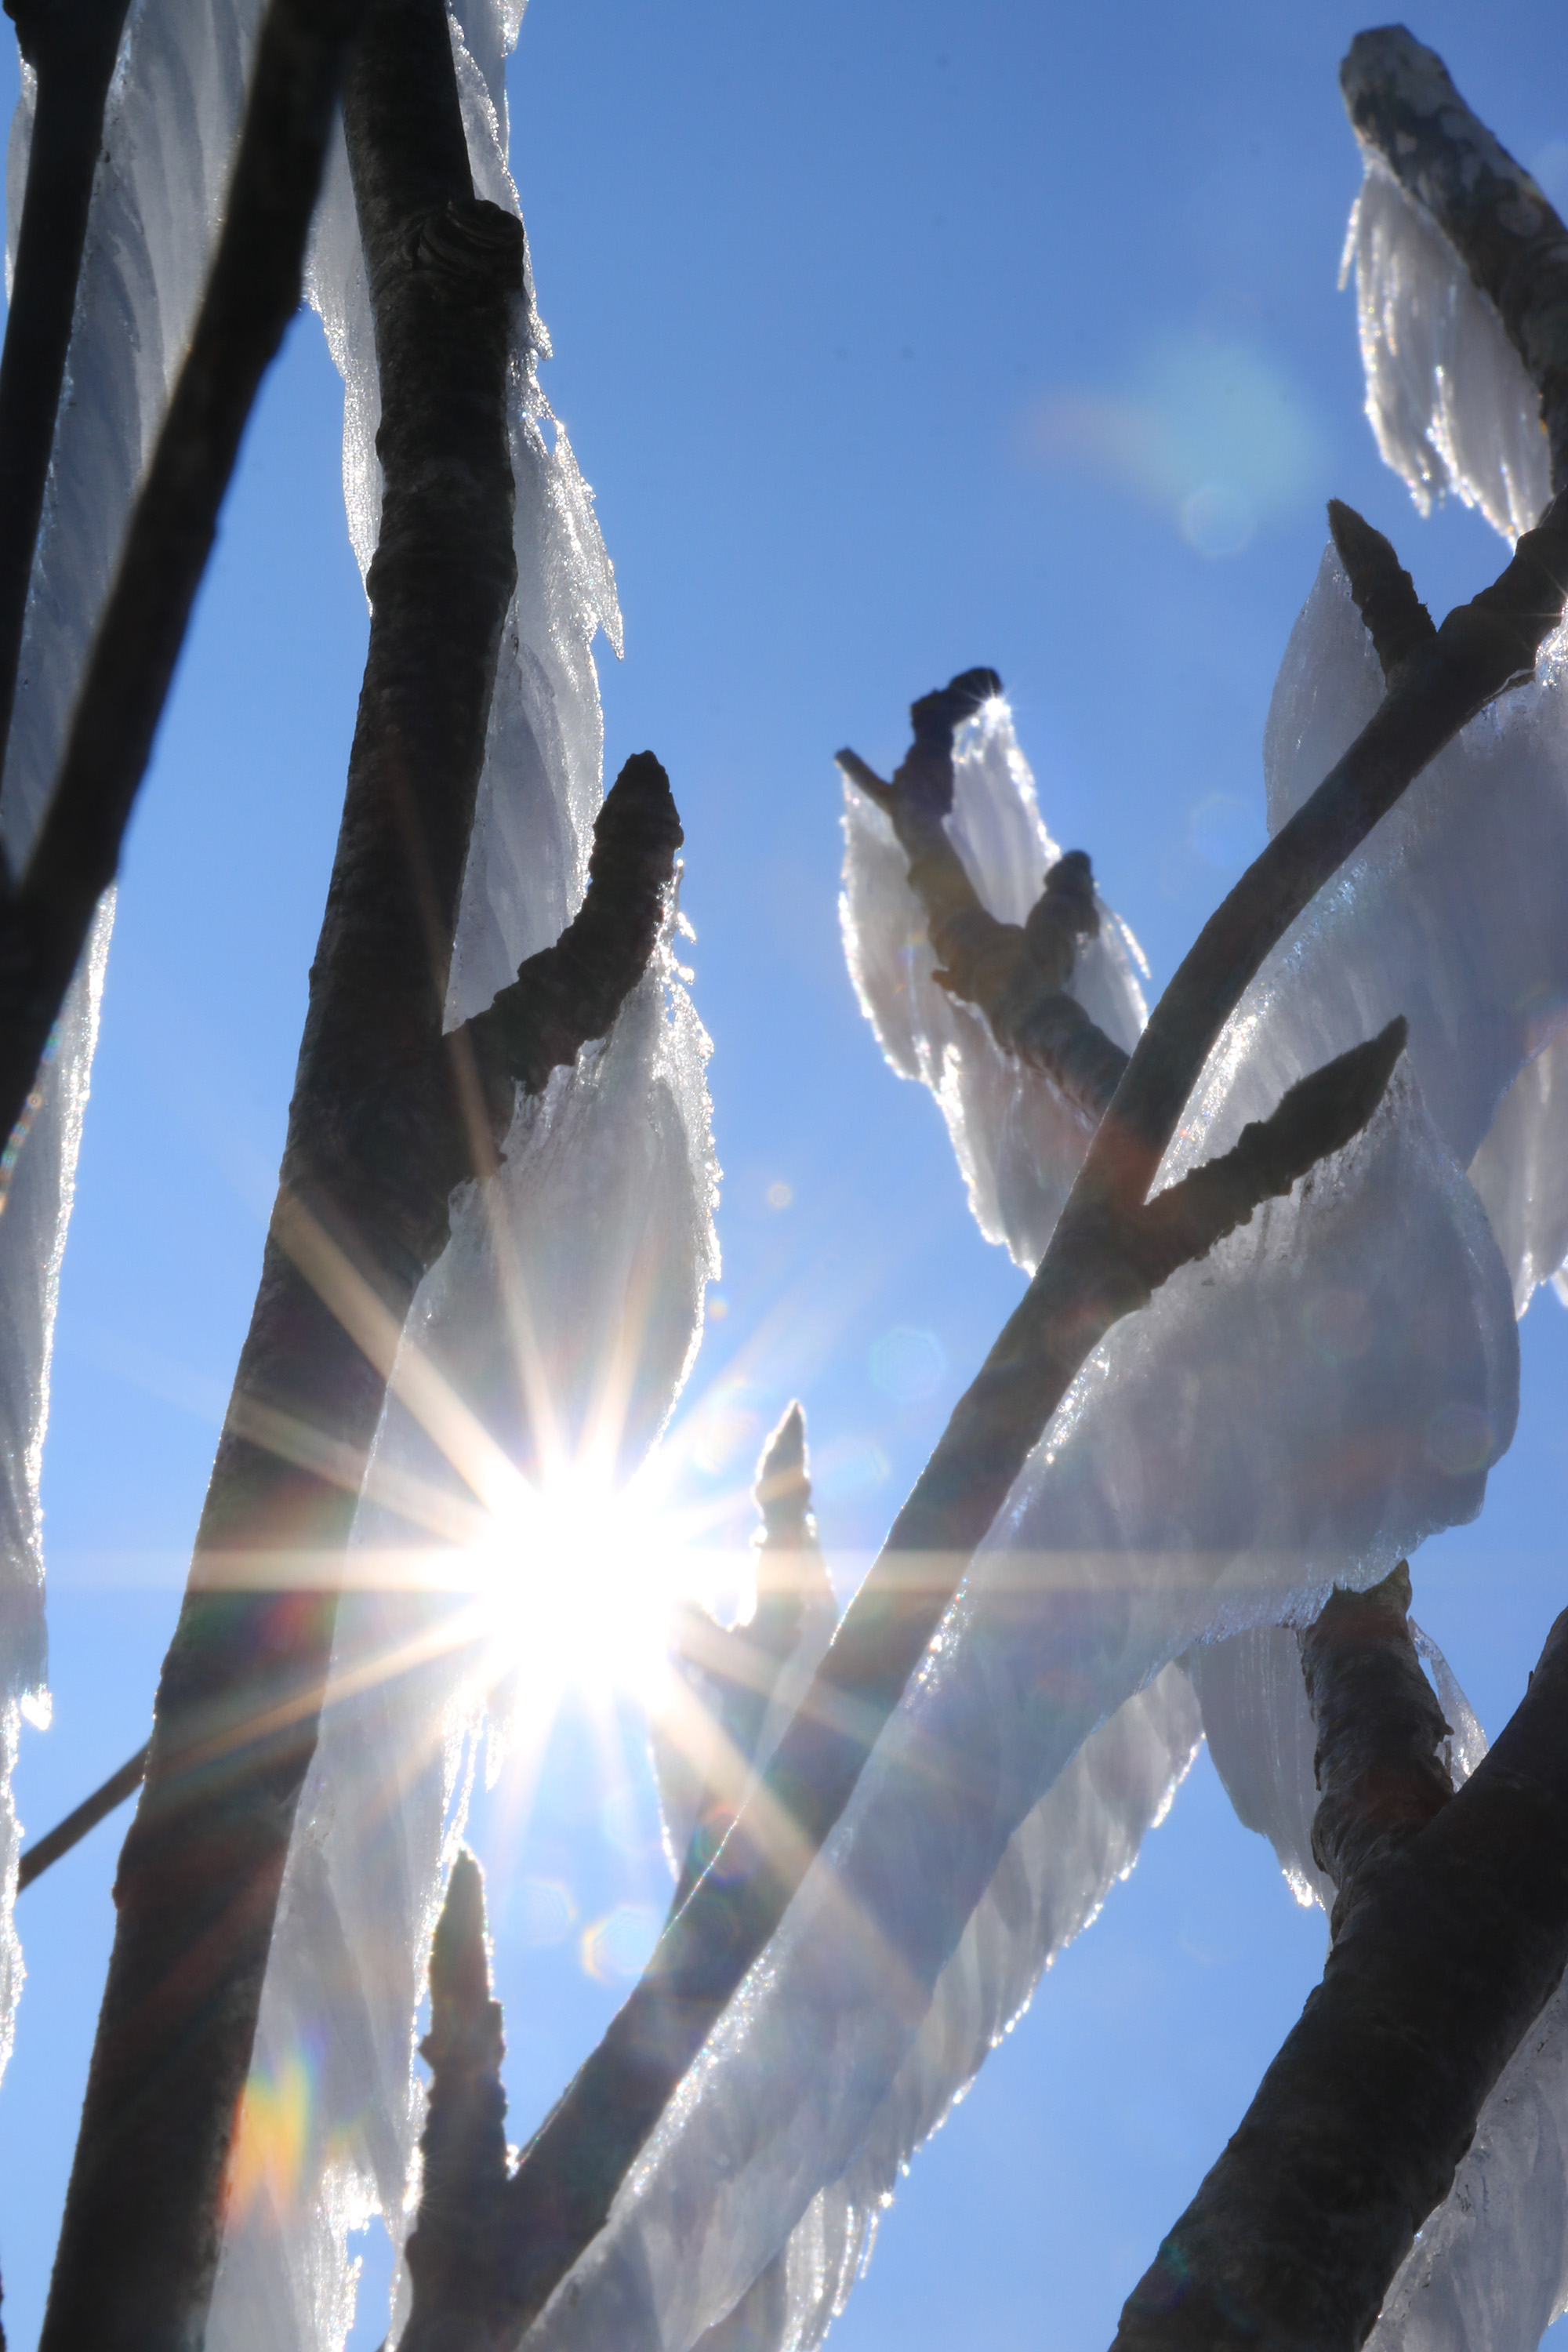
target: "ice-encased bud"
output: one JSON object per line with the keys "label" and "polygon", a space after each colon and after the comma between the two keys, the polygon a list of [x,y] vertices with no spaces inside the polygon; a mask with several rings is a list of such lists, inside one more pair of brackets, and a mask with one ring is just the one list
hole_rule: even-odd
{"label": "ice-encased bud", "polygon": [[[847,782],[841,925],[846,954],[859,1002],[892,1068],[929,1087],[942,1110],[979,1229],[1031,1272],[1042,1255],[1093,1131],[1086,1117],[1045,1077],[997,1046],[984,1015],[938,986],[923,913],[909,884],[907,862],[886,815]],[[1061,855],[1040,819],[1033,778],[1016,740],[1010,709],[997,697],[956,730],[952,809],[945,825],[983,904],[996,919],[1023,925],[1040,894],[1047,870]],[[1080,948],[1068,991],[1112,1041],[1130,1050],[1147,1016],[1138,976],[1143,959],[1129,930],[1099,901],[1100,934]]]}

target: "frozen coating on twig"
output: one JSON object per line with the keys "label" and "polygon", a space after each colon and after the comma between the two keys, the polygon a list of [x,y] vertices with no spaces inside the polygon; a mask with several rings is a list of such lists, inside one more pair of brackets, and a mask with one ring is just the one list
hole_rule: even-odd
{"label": "frozen coating on twig", "polygon": [[483,2352],[489,2341],[482,2316],[493,2300],[491,2278],[497,2257],[498,2200],[507,2177],[506,2095],[500,2077],[504,2045],[501,2007],[491,1996],[482,1872],[466,1848],[455,1862],[432,1949],[429,1977],[431,2025],[419,2048],[431,2071],[426,2126],[422,2134],[423,2183],[417,2215],[405,2253],[413,2287],[413,2310],[400,2341],[405,2352]]}
{"label": "frozen coating on twig", "polygon": [[1446,2195],[1489,2091],[1562,1977],[1568,1940],[1568,1614],[1556,1621],[1522,1702],[1487,1758],[1451,1801],[1368,1871],[1300,2020],[1266,2074],[1247,2116],[1124,2307],[1115,2345],[1123,2352],[1215,2352],[1267,2345],[1274,2352],[1355,2352],[1373,2326],[1384,2295],[1423,2222]]}
{"label": "frozen coating on twig", "polygon": [[1313,1858],[1339,1889],[1331,1916],[1331,1933],[1337,1940],[1377,1869],[1451,1801],[1454,1787],[1438,1751],[1452,1731],[1421,1668],[1408,1625],[1411,1589],[1408,1565],[1402,1561],[1384,1581],[1361,1593],[1336,1590],[1300,1642],[1302,1670],[1318,1735],[1313,1764],[1321,1799],[1310,1831]]}
{"label": "frozen coating on twig", "polygon": [[1568,488],[1568,232],[1540,188],[1463,101],[1439,57],[1397,25],[1357,35],[1342,66],[1340,83],[1356,135],[1436,224],[1496,309],[1537,393],[1551,450],[1552,491]]}
{"label": "frozen coating on twig", "polygon": [[911,705],[912,746],[888,783],[849,749],[836,755],[842,772],[888,815],[908,860],[910,886],[925,914],[931,944],[941,964],[934,976],[943,989],[983,1012],[999,1045],[1046,1072],[1090,1120],[1101,1116],[1127,1064],[1127,1054],[1100,1030],[1067,990],[1079,942],[1097,937],[1100,927],[1089,860],[1082,851],[1070,851],[1047,872],[1043,894],[1023,925],[1001,921],[984,905],[942,823],[953,805],[953,730],[1002,690],[996,672],[976,668]]}

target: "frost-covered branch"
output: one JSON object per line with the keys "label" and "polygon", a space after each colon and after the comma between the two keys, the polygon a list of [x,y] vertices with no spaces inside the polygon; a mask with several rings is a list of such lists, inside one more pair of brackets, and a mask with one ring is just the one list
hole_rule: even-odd
{"label": "frost-covered branch", "polygon": [[929,936],[941,967],[933,975],[952,994],[983,1012],[999,1045],[1045,1071],[1094,1120],[1103,1113],[1126,1066],[1127,1054],[1100,1030],[1068,990],[1079,943],[1098,934],[1099,924],[1089,860],[1083,851],[1069,852],[1047,871],[1042,895],[1024,925],[1000,921],[984,906],[944,825],[953,797],[952,746],[955,729],[1002,689],[998,675],[984,668],[964,672],[910,708],[914,742],[889,783],[849,749],[836,755],[843,774],[887,814],[908,860],[910,885],[926,917]]}
{"label": "frost-covered branch", "polygon": [[16,691],[26,604],[73,319],[94,175],[102,144],[104,110],[128,6],[127,0],[11,0],[20,51],[38,76],[31,142],[0,367],[0,762],[2,766]]}
{"label": "frost-covered branch", "polygon": [[1316,1990],[1237,2132],[1124,2308],[1116,2342],[1121,2352],[1215,2352],[1262,2344],[1353,2352],[1371,2330],[1389,2285],[1424,2221],[1446,2195],[1489,2093],[1563,1973],[1568,1940],[1568,1613],[1557,1619],[1521,1706],[1476,1772],[1447,1803],[1421,1763],[1436,1712],[1410,1704],[1407,1666],[1389,1654],[1389,1628],[1369,1627],[1358,1679],[1394,1683],[1384,1755],[1349,1723],[1328,1659],[1314,1671],[1321,1737],[1352,1814],[1393,1761],[1397,1794],[1384,1827],[1332,1841],[1352,1872],[1352,1900]]}
{"label": "frost-covered branch", "polygon": [[1358,138],[1439,227],[1499,314],[1539,397],[1550,449],[1553,492],[1568,488],[1568,232],[1538,185],[1465,104],[1438,56],[1396,25],[1357,35],[1341,68],[1341,83],[1347,110]]}
{"label": "frost-covered branch", "polygon": [[493,2304],[499,2200],[507,2178],[509,2157],[504,2127],[507,2100],[500,2074],[504,2048],[501,2008],[491,1996],[482,1873],[466,1849],[454,1865],[432,1949],[429,1974],[431,2026],[419,2049],[431,2070],[426,2122],[420,2140],[424,2181],[416,2223],[405,2250],[414,2303],[401,2342],[405,2352],[453,2352],[453,2347],[486,2345],[485,2315]]}
{"label": "frost-covered branch", "polygon": [[1271,948],[1445,742],[1532,662],[1561,614],[1568,575],[1568,498],[1557,499],[1499,578],[1395,668],[1377,713],[1333,770],[1236,886],[1189,952],[1139,1042],[1031,1286],[963,1399],[836,1635],[824,1664],[712,1869],[665,1931],[643,1979],[538,2137],[508,2192],[513,2243],[506,2340],[513,2342],[604,2223],[616,2192],[693,2057],[769,1939],[854,1789],[866,1757],[917,1668],[1018,1473],[1082,1365],[1113,1323],[1149,1295],[1129,1250],[1133,1230],[1187,1098],[1221,1030]]}
{"label": "frost-covered branch", "polygon": [[1438,1750],[1451,1732],[1418,1659],[1407,1621],[1412,1595],[1408,1566],[1403,1560],[1384,1581],[1363,1592],[1336,1590],[1300,1643],[1302,1668],[1317,1736],[1313,1769],[1321,1797],[1310,1831],[1313,1858],[1339,1889],[1331,1924],[1336,1940],[1383,1864],[1451,1800],[1454,1787]]}
{"label": "frost-covered branch", "polygon": [[[101,895],[111,882],[249,411],[263,376],[300,302],[304,251],[350,41],[363,15],[363,0],[272,0],[260,36],[225,223],[188,352],[133,510],[114,584],[101,617],[43,824],[19,886],[0,897],[0,1131],[8,1137],[22,1114]],[[22,536],[26,497],[36,538],[40,492],[19,479],[15,527]],[[6,584],[0,576],[0,677],[5,670]],[[55,11],[39,11],[40,37]],[[21,610],[13,625],[19,648]]]}
{"label": "frost-covered branch", "polygon": [[379,548],[369,575],[373,623],[343,812],[261,1283],[204,1507],[190,1585],[159,1687],[147,1780],[119,1867],[117,1931],[42,2343],[172,2349],[199,2339],[217,2256],[224,2168],[247,2072],[292,1816],[314,1743],[334,1623],[336,1579],[408,1304],[447,1234],[457,1090],[440,1043],[448,968],[502,626],[515,578],[506,401],[512,313],[523,282],[521,226],[476,203],[441,0],[374,0],[345,83],[343,117],[374,310],[385,486]]}

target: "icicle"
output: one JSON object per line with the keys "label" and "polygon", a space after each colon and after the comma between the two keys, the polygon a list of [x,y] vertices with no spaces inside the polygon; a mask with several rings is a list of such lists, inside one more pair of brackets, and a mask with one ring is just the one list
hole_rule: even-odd
{"label": "icicle", "polygon": [[1367,387],[1366,408],[1383,458],[1406,483],[1421,513],[1450,489],[1510,541],[1537,520],[1550,495],[1549,457],[1538,398],[1494,309],[1440,231],[1374,157],[1369,157],[1362,189],[1351,216],[1343,269],[1355,266],[1361,346]]}
{"label": "icicle", "polygon": [[[942,1111],[979,1229],[1029,1271],[1038,1263],[1091,1132],[1083,1116],[1046,1080],[996,1045],[982,1015],[935,984],[933,954],[890,821],[847,783],[841,922],[847,958],[862,1009],[893,1069],[929,1087]],[[1021,923],[1040,892],[1047,866],[1060,856],[1040,818],[1032,776],[1016,740],[1010,709],[998,698],[961,728],[955,742],[953,809],[948,827],[987,910],[1000,919]],[[1111,1039],[1130,1049],[1147,1017],[1137,972],[1147,968],[1131,932],[1100,903],[1100,933],[1080,953],[1069,991]]]}
{"label": "icicle", "polygon": [[[356,2281],[347,2234],[378,2210],[399,2244],[411,2215],[423,2096],[413,2078],[415,2024],[443,1887],[461,1835],[479,1732],[498,1663],[468,1593],[430,1590],[430,1564],[479,1543],[494,1556],[529,1545],[528,1480],[584,1459],[602,1480],[626,1476],[659,1433],[697,1348],[704,1284],[718,1272],[705,1037],[673,954],[674,907],[652,966],[605,1042],[519,1108],[495,1181],[458,1197],[449,1246],[417,1294],[353,1534],[359,1571],[342,1603],[322,1733],[297,1820],[268,1968],[225,2244],[206,2340],[213,2352],[335,2352],[353,2320]],[[519,316],[510,404],[519,585],[501,648],[448,993],[447,1026],[485,1007],[527,956],[552,941],[582,901],[593,821],[602,798],[602,721],[590,641],[597,626],[621,649],[615,585],[586,488],[537,381],[548,346],[530,288]],[[345,152],[339,135],[313,238],[310,287],[345,383],[344,484],[350,531],[363,571],[374,551],[382,486],[374,445],[379,410],[371,319]],[[521,9],[469,0],[450,26],[477,194],[519,210],[506,161],[504,62]],[[300,2099],[298,2164],[286,2179],[245,2158],[279,2099]]]}
{"label": "icicle", "polygon": [[[218,222],[260,0],[207,0],[196,6],[149,0],[132,16],[108,102],[56,437],[32,580],[0,803],[0,832],[14,869],[25,865],[58,764],[84,661],[111,577],[129,510],[188,338]],[[36,1093],[0,1217],[0,1323],[7,1336],[0,1370],[0,2071],[9,2053],[23,1968],[12,1918],[18,1833],[9,1790],[20,1710],[47,1721],[39,1481],[58,1287],[92,1061],[113,908],[112,892],[100,904]],[[7,287],[14,264],[32,124],[36,78],[26,68],[7,152]]]}

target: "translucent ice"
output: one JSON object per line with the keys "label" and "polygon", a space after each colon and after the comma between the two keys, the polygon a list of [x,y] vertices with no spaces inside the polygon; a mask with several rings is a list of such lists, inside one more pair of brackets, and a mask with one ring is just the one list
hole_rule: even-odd
{"label": "translucent ice", "polygon": [[1363,187],[1352,211],[1345,251],[1345,269],[1354,261],[1361,345],[1367,388],[1367,411],[1384,461],[1404,478],[1422,513],[1450,489],[1511,541],[1535,522],[1551,491],[1548,451],[1536,394],[1493,307],[1430,217],[1398,185],[1377,157],[1369,155]]}
{"label": "translucent ice", "polygon": [[[347,2233],[379,2210],[399,2243],[410,2216],[423,2096],[413,2077],[415,2023],[445,1877],[459,1839],[477,1738],[498,1663],[468,1591],[438,1589],[453,1554],[477,1546],[500,1572],[568,1573],[568,1560],[540,1555],[529,1496],[570,1465],[611,1481],[634,1468],[661,1428],[696,1348],[704,1282],[717,1270],[705,1037],[673,957],[673,905],[652,966],[605,1040],[517,1110],[498,1177],[456,1197],[450,1244],[416,1297],[354,1531],[358,1571],[342,1603],[322,1733],[297,1819],[264,1992],[251,2085],[207,2341],[214,2352],[340,2347],[353,2313],[356,2280]],[[549,352],[530,291],[517,316],[510,405],[519,586],[503,637],[447,1002],[449,1027],[487,1005],[525,957],[552,942],[581,902],[601,784],[602,720],[589,640],[601,625],[620,649],[614,582],[584,484],[538,384],[537,362]],[[369,308],[345,154],[339,139],[314,236],[310,285],[345,383],[344,487],[352,537],[363,568],[374,551],[381,490],[373,441],[379,411]],[[473,0],[451,24],[477,193],[518,210],[506,161],[505,55],[521,11]],[[247,2163],[245,2137],[297,2089],[306,2120],[296,2170],[286,2179]]]}
{"label": "translucent ice", "polygon": [[[1091,1129],[1084,1115],[1047,1080],[998,1047],[983,1015],[938,986],[923,915],[908,882],[907,864],[887,816],[847,782],[841,923],[847,961],[864,1011],[892,1068],[928,1086],[942,1112],[977,1223],[988,1240],[1005,1244],[1020,1265],[1037,1265],[1085,1151]],[[953,808],[947,827],[983,903],[998,919],[1022,923],[1040,892],[1047,866],[1060,855],[1040,818],[1032,776],[1016,740],[1010,709],[998,698],[961,728],[955,742]],[[1100,936],[1082,949],[1069,991],[1113,1041],[1130,1049],[1147,1017],[1137,972],[1146,968],[1135,941],[1118,918],[1100,903]]]}
{"label": "translucent ice", "polygon": [[[148,0],[131,17],[106,111],[61,403],[31,584],[0,803],[0,835],[14,869],[26,863],[58,761],[87,650],[112,575],[129,509],[187,341],[220,210],[259,0],[206,0],[195,7]],[[71,1202],[113,907],[112,892],[100,904],[66,1003],[0,1217],[0,1318],[7,1340],[0,1363],[0,2067],[8,2054],[21,1966],[11,1919],[18,1835],[8,1789],[19,1704],[47,1709],[39,1477],[58,1282]],[[7,285],[14,264],[32,127],[35,78],[26,69],[7,157]]]}

